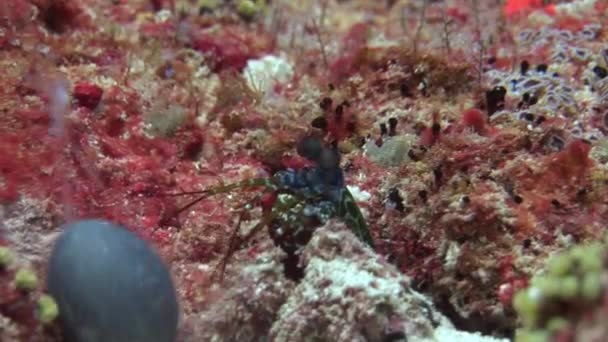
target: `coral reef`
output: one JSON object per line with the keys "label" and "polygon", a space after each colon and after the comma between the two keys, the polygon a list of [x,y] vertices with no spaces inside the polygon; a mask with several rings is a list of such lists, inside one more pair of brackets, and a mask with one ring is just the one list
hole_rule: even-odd
{"label": "coral reef", "polygon": [[276,341],[307,340],[340,341],[383,341],[388,340],[427,341],[451,341],[457,337],[464,341],[498,341],[498,339],[457,331],[445,317],[435,309],[429,300],[411,288],[409,279],[399,273],[397,269],[383,261],[358,239],[341,223],[332,220],[316,231],[311,241],[302,251],[304,278],[297,285],[284,277],[276,250],[261,254],[251,264],[244,267],[240,277],[209,311],[202,314],[209,321],[212,328],[199,338],[210,340]]}

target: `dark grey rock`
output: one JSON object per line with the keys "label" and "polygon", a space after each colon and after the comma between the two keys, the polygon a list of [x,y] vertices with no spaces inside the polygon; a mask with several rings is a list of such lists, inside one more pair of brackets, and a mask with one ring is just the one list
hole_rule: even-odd
{"label": "dark grey rock", "polygon": [[48,290],[58,303],[62,323],[68,341],[89,342],[171,342],[175,340],[178,320],[178,307],[175,290],[168,270],[160,258],[148,244],[124,228],[102,220],[86,220],[75,222],[64,227],[65,231],[55,244],[50,260],[48,272]]}

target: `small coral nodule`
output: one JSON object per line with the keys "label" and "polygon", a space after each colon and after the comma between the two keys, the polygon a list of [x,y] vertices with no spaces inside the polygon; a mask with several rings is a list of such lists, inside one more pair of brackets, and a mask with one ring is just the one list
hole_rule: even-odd
{"label": "small coral nodule", "polygon": [[264,2],[259,0],[256,1],[252,0],[240,0],[237,5],[237,13],[245,18],[251,18],[260,13],[263,9]]}
{"label": "small coral nodule", "polygon": [[38,300],[38,307],[37,316],[40,321],[44,323],[49,323],[53,321],[59,315],[59,310],[57,304],[53,298],[50,295],[42,294]]}
{"label": "small coral nodule", "polygon": [[14,277],[14,282],[17,289],[26,291],[30,291],[35,289],[38,285],[38,278],[34,272],[28,269],[23,268],[18,270]]}
{"label": "small coral nodule", "polygon": [[13,261],[14,258],[12,253],[8,248],[4,247],[0,247],[0,269],[5,268],[10,265]]}

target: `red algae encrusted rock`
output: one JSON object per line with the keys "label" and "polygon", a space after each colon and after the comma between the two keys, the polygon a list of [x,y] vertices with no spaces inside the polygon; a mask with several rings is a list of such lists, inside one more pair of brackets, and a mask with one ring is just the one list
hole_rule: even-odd
{"label": "red algae encrusted rock", "polygon": [[384,263],[349,234],[344,232],[344,227],[335,223],[330,223],[320,230],[302,253],[305,269],[305,276],[291,294],[278,313],[278,319],[273,325],[271,332],[272,338],[278,341],[286,341],[293,337],[299,340],[313,339],[354,341],[375,340],[400,337],[408,340],[433,336],[434,325],[446,324],[427,300],[410,289],[408,279],[402,276],[393,268]]}
{"label": "red algae encrusted rock", "polygon": [[200,32],[193,33],[192,44],[194,48],[208,55],[212,60],[213,69],[217,71],[225,69],[235,69],[239,71],[245,67],[249,59],[254,59],[261,56],[265,53],[272,51],[273,45],[273,40],[267,33],[260,30],[245,30],[237,26],[225,26],[208,29]]}
{"label": "red algae encrusted rock", "polygon": [[102,97],[103,91],[98,85],[84,82],[79,82],[74,86],[73,95],[80,105],[86,107],[90,109],[94,109],[99,103]]}
{"label": "red algae encrusted rock", "polygon": [[233,278],[230,286],[218,285],[211,287],[205,297],[212,297],[210,306],[203,312],[194,313],[186,318],[186,326],[193,331],[189,336],[185,336],[185,341],[197,341],[201,340],[218,341],[238,340],[243,341],[260,341],[268,339],[270,330],[280,308],[295,287],[295,283],[284,276],[281,259],[284,255],[278,248],[259,255],[248,264],[239,270],[239,276]]}
{"label": "red algae encrusted rock", "polygon": [[277,249],[261,254],[251,264],[244,266],[232,287],[222,297],[222,301],[216,304],[217,308],[203,314],[212,324],[213,329],[202,334],[212,340],[228,340],[257,341],[261,340],[284,341],[302,341],[312,339],[335,341],[380,341],[388,339],[414,341],[452,341],[454,337],[464,341],[499,341],[493,338],[457,331],[445,317],[436,310],[428,299],[411,289],[409,280],[371,251],[340,223],[332,221],[317,230],[312,240],[303,251],[304,277],[297,285],[284,277]]}

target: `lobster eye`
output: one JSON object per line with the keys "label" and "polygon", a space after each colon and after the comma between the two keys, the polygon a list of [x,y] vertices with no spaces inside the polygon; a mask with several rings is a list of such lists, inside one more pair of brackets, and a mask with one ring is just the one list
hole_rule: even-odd
{"label": "lobster eye", "polygon": [[306,158],[312,161],[318,162],[320,157],[323,150],[323,145],[321,139],[318,137],[312,136],[308,136],[301,139],[297,146],[297,153],[301,156]]}

